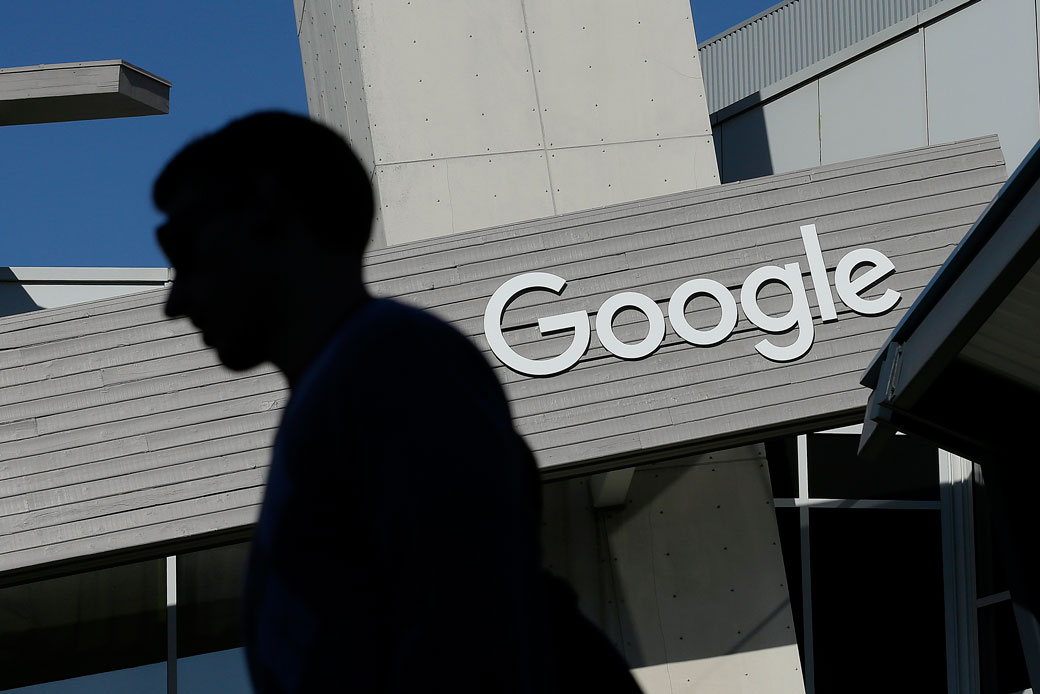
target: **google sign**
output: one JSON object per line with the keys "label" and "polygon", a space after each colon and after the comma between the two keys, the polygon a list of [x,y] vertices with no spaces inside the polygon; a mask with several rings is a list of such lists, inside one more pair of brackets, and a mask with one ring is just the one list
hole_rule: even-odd
{"label": "google sign", "polygon": [[[796,263],[760,267],[749,274],[740,288],[740,304],[747,319],[764,332],[778,334],[797,328],[797,337],[790,345],[780,346],[766,338],[756,344],[755,349],[766,358],[780,362],[796,361],[808,352],[814,340],[814,327],[800,265]],[[484,314],[484,330],[491,349],[501,362],[517,372],[534,376],[546,376],[560,373],[574,366],[587,350],[591,339],[590,317],[585,310],[539,318],[538,325],[542,335],[573,331],[572,343],[562,354],[546,359],[530,359],[519,354],[506,343],[502,331],[502,318],[507,305],[519,295],[534,290],[545,290],[561,295],[567,283],[565,279],[551,273],[531,272],[512,278],[499,287],[490,298]],[[682,283],[670,296],[667,309],[669,322],[677,335],[692,345],[712,347],[731,336],[738,320],[737,302],[727,287],[712,279],[696,278]],[[609,352],[622,359],[639,359],[650,355],[662,345],[666,329],[663,311],[652,298],[636,292],[622,292],[607,299],[597,311],[595,328],[600,341]],[[851,251],[841,258],[834,271],[834,287],[841,301],[852,310],[863,315],[880,315],[892,309],[902,297],[899,292],[888,289],[879,297],[867,298],[861,295],[896,270],[892,262],[878,250],[859,248]],[[828,274],[821,251],[815,225],[801,225],[800,230],[811,281],[823,322],[832,322],[838,319]],[[649,321],[649,332],[640,342],[623,343],[613,332],[613,319],[624,309],[634,309],[643,313]],[[688,301],[699,296],[706,296],[718,303],[722,313],[718,323],[709,329],[698,329],[689,324],[685,312]],[[757,297],[760,289],[771,282],[785,285],[792,297],[791,309],[783,315],[769,315],[760,308]],[[854,272],[861,267],[867,268],[854,277]]]}

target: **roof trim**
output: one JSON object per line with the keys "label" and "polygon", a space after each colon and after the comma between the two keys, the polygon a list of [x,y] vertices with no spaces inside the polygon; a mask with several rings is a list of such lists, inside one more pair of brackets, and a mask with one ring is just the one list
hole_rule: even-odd
{"label": "roof trim", "polygon": [[799,0],[784,0],[774,5],[746,20],[725,30],[698,44],[698,50],[737,32],[746,27],[779,10],[788,5],[793,4]]}
{"label": "roof trim", "polygon": [[[809,66],[709,114],[711,126],[714,126],[751,109],[778,98],[843,66],[917,31],[921,27],[931,24],[980,0],[945,0],[882,30]],[[772,12],[794,0],[770,8],[766,13]]]}
{"label": "roof trim", "polygon": [[137,283],[164,283],[172,280],[173,271],[169,268],[155,267],[148,268],[106,267],[0,267],[0,282],[14,282],[18,283],[29,282],[77,283],[87,282],[94,283],[102,282]]}
{"label": "roof trim", "polygon": [[[1038,142],[1023,162],[1009,178],[990,204],[933,277],[887,339],[864,373],[860,383],[868,387],[877,388],[883,362],[890,345],[906,342],[930,315],[972,263],[976,262],[983,250],[1016,209],[1036,188],[1040,179],[1040,142]],[[959,320],[965,322],[977,304],[972,304],[964,309]],[[1006,266],[1014,257],[1004,258]],[[1003,281],[1010,282],[1009,277],[1002,277]],[[990,289],[986,286],[980,293]]]}

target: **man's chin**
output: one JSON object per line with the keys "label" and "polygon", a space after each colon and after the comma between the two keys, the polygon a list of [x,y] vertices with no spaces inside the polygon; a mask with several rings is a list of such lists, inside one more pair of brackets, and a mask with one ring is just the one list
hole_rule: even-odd
{"label": "man's chin", "polygon": [[224,366],[233,371],[246,371],[254,368],[266,361],[258,355],[225,348],[217,347],[216,352],[219,359]]}

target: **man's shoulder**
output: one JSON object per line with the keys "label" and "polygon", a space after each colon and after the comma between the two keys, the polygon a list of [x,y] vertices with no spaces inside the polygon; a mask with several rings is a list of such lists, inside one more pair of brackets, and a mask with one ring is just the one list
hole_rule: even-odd
{"label": "man's shoulder", "polygon": [[424,355],[435,349],[459,350],[470,356],[479,354],[474,345],[452,325],[429,312],[391,299],[373,299],[345,329],[346,334],[341,336],[340,347],[348,350],[352,348],[368,353],[374,353],[383,357],[422,361]]}
{"label": "man's shoulder", "polygon": [[368,382],[379,383],[432,382],[456,374],[468,373],[472,377],[475,373],[492,374],[490,365],[475,344],[452,325],[427,311],[389,299],[373,299],[345,323],[313,365],[306,380],[313,382],[346,378],[360,385]]}

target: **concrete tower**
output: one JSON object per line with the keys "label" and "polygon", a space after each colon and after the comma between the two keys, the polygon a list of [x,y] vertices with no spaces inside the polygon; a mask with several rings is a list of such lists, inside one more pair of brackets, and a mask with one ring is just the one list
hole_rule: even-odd
{"label": "concrete tower", "polygon": [[547,0],[294,0],[310,114],[342,131],[370,170],[380,200],[375,243],[388,245],[623,202],[717,184],[719,180],[689,0],[574,0],[564,3]]}

